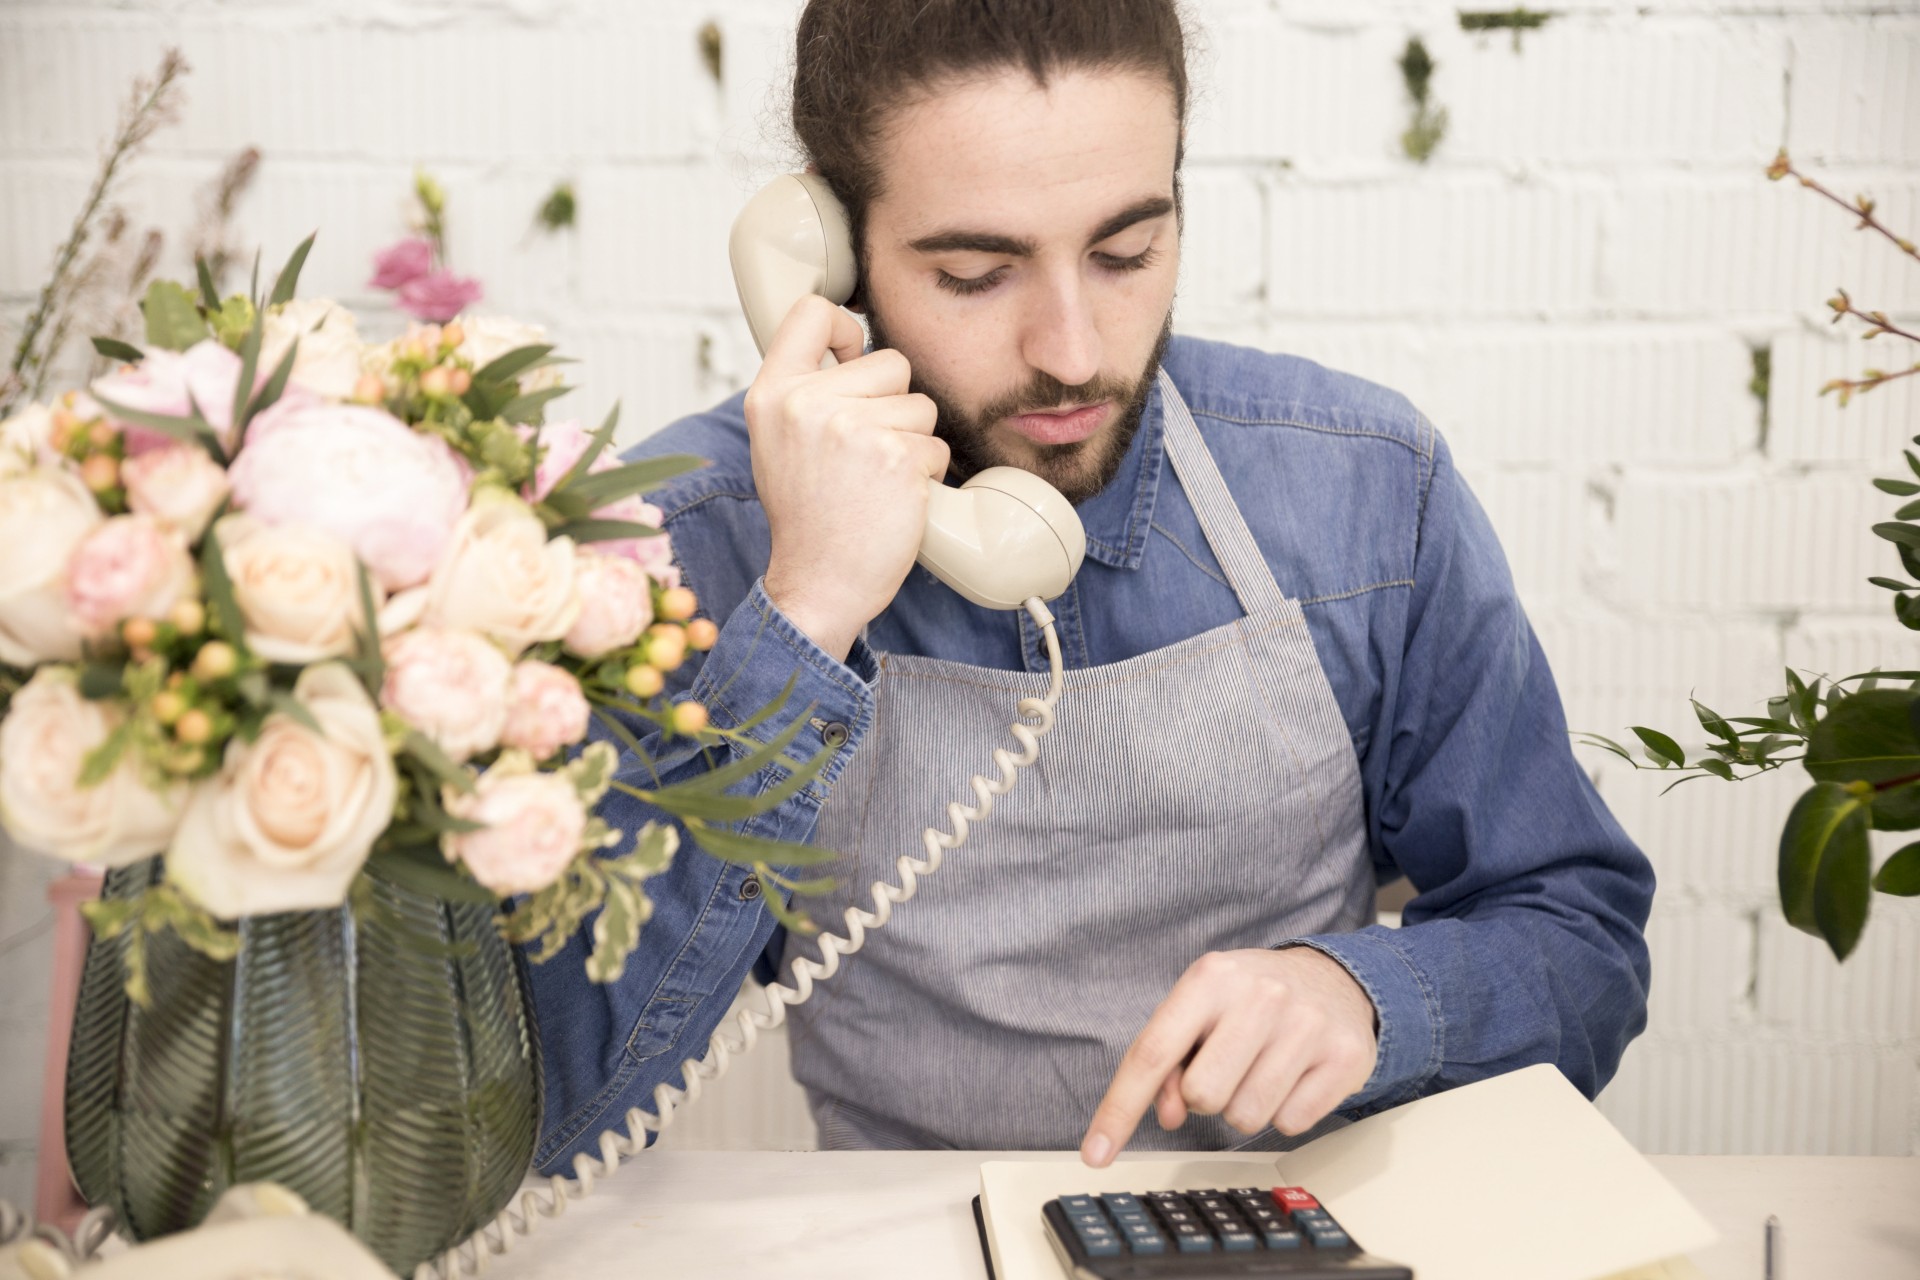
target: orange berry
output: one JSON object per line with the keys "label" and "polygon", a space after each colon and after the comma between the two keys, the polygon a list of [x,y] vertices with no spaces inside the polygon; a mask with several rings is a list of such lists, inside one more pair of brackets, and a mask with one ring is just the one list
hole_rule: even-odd
{"label": "orange berry", "polygon": [[452,368],[449,374],[449,389],[452,395],[459,396],[464,395],[472,386],[472,375],[467,369],[456,366]]}
{"label": "orange berry", "polygon": [[205,625],[205,609],[197,600],[185,599],[175,604],[168,614],[168,619],[181,634],[190,636],[199,634]]}
{"label": "orange berry", "polygon": [[95,494],[101,494],[116,487],[120,481],[119,463],[110,454],[97,453],[89,455],[81,465],[81,478],[88,489]]}
{"label": "orange berry", "polygon": [[386,391],[383,379],[376,373],[369,372],[361,375],[355,384],[351,398],[355,402],[363,404],[376,404],[385,399]]}
{"label": "orange berry", "polygon": [[147,649],[152,645],[157,637],[157,626],[151,618],[136,617],[125,620],[121,627],[122,640],[132,649]]}
{"label": "orange berry", "polygon": [[672,723],[675,731],[684,736],[692,736],[708,726],[710,717],[707,708],[698,702],[684,701],[675,705],[672,714]]}
{"label": "orange berry", "polygon": [[659,669],[648,665],[637,665],[628,669],[624,682],[627,689],[636,696],[643,698],[650,698],[659,694],[664,686],[664,679]]}
{"label": "orange berry", "polygon": [[451,387],[451,373],[445,366],[435,366],[422,373],[419,384],[422,393],[432,396],[443,396],[449,394]]}
{"label": "orange berry", "polygon": [[171,725],[179,721],[187,709],[187,703],[181,695],[172,691],[163,691],[153,697],[150,703],[150,709],[155,718],[163,725]]}
{"label": "orange berry", "polygon": [[113,425],[102,418],[94,422],[88,429],[87,438],[94,448],[103,450],[109,448],[120,434]]}
{"label": "orange berry", "polygon": [[203,646],[195,657],[191,669],[194,676],[203,681],[217,680],[231,675],[237,667],[239,657],[232,646],[220,641],[211,641]]}
{"label": "orange berry", "polygon": [[708,619],[696,619],[687,623],[685,630],[688,644],[692,649],[703,652],[713,648],[719,637],[719,629],[715,623]]}
{"label": "orange berry", "polygon": [[440,343],[443,348],[450,349],[458,347],[464,340],[465,335],[463,327],[457,322],[452,322],[442,328],[440,334]]}
{"label": "orange berry", "polygon": [[659,616],[670,621],[683,621],[692,618],[697,608],[697,598],[690,589],[683,587],[673,587],[662,592],[660,601]]}
{"label": "orange berry", "polygon": [[208,741],[212,734],[212,721],[206,712],[197,708],[192,708],[180,715],[174,726],[175,735],[178,740],[189,745],[200,745]]}

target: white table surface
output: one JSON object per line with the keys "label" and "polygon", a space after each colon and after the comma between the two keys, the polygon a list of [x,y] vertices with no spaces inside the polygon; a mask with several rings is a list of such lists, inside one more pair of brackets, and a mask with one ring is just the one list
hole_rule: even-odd
{"label": "white table surface", "polygon": [[[497,1280],[596,1280],[600,1277],[698,1276],[710,1280],[786,1277],[985,1280],[969,1201],[979,1191],[978,1165],[985,1160],[1031,1158],[1032,1153],[948,1152],[681,1152],[645,1152],[557,1219],[545,1220],[485,1271]],[[1782,1218],[1784,1263],[1778,1280],[1917,1280],[1920,1276],[1920,1157],[1655,1157],[1650,1160],[1721,1232],[1719,1244],[1692,1257],[1711,1280],[1761,1280],[1763,1223],[1770,1212]]]}

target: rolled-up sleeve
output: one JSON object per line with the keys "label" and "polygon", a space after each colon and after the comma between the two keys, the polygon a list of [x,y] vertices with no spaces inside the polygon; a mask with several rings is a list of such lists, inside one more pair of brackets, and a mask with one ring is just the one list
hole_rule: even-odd
{"label": "rolled-up sleeve", "polygon": [[1644,1026],[1650,967],[1643,933],[1654,885],[1652,867],[1610,814],[1573,755],[1555,682],[1514,590],[1498,539],[1439,441],[1424,506],[1403,650],[1395,688],[1383,706],[1374,749],[1387,752],[1383,768],[1369,771],[1370,833],[1378,860],[1402,870],[1419,893],[1402,912],[1403,926],[1295,939],[1339,960],[1372,998],[1379,1020],[1379,1054],[1372,1078],[1342,1108],[1360,1114],[1530,1064],[1551,1062],[1591,1098],[1609,1081],[1627,1044]]}

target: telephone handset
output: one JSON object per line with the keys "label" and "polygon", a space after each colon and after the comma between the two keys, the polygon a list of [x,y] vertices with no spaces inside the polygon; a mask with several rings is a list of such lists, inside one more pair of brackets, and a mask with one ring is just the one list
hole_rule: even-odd
{"label": "telephone handset", "polygon": [[[1019,609],[1031,598],[1050,600],[1063,593],[1082,564],[1085,534],[1076,510],[1058,491],[1034,474],[1014,467],[991,467],[956,489],[930,479],[928,518],[917,562],[964,597],[988,609]],[[732,225],[729,252],[739,300],[762,356],[776,329],[803,294],[818,293],[839,305],[851,298],[856,282],[855,260],[845,208],[818,175],[803,173],[778,176],[751,199]]]}

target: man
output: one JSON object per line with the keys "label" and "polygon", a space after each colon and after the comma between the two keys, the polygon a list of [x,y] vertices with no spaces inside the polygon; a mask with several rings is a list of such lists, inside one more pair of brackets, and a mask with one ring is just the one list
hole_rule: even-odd
{"label": "man", "polygon": [[[1488,525],[1431,426],[1397,394],[1300,360],[1167,336],[1180,254],[1180,160],[1188,99],[1181,28],[1170,0],[811,0],[798,29],[793,118],[812,164],[850,208],[872,351],[849,314],[816,297],[787,316],[747,394],[664,430],[635,453],[700,453],[714,464],[655,493],[685,573],[722,633],[689,691],[730,726],[797,681],[793,708],[752,735],[807,715],[798,749],[834,753],[816,782],[746,830],[839,850],[834,895],[794,902],[830,928],[967,788],[1048,666],[1031,619],[975,607],[914,567],[930,476],[953,482],[996,463],[1032,469],[1076,502],[1089,536],[1086,566],[1053,608],[1069,674],[1041,759],[944,866],[792,1020],[794,1061],[826,1146],[1074,1147],[1097,1166],[1130,1142],[1172,1148],[1280,1145],[1325,1124],[1536,1061],[1552,1061],[1591,1096],[1644,1023],[1650,871],[1572,760],[1554,685]],[[758,879],[688,850],[649,888],[659,906],[621,983],[592,989],[564,956],[535,977],[551,1092],[538,1161],[558,1167],[696,1055],[757,956],[815,954],[806,939],[776,940]],[[1398,930],[1370,925],[1375,884],[1405,874],[1418,890]]]}

